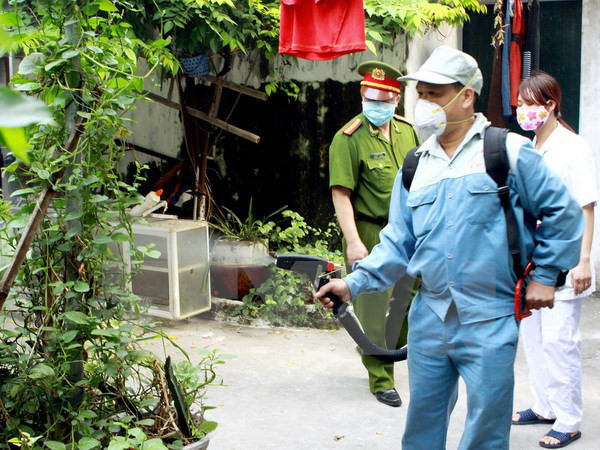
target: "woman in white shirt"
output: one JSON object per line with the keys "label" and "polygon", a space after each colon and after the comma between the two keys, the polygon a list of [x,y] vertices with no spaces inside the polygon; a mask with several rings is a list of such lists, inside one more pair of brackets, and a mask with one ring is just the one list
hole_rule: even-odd
{"label": "woman in white shirt", "polygon": [[595,289],[595,277],[593,263],[590,257],[594,227],[594,209],[597,198],[596,179],[592,154],[586,142],[569,127],[561,117],[561,90],[557,80],[545,73],[538,73],[522,81],[519,91],[519,106],[517,110],[517,118],[523,130],[533,130],[536,135],[534,143],[549,168],[562,178],[567,187],[583,209],[585,220],[585,227],[579,264],[568,273],[565,288],[556,292],[554,309],[532,310],[532,316],[523,320],[520,327],[527,361],[529,367],[530,383],[535,402],[531,409],[516,413],[512,420],[514,425],[553,423],[552,429],[540,441],[540,446],[547,448],[561,448],[581,437],[580,428],[582,415],[581,365],[579,324],[583,302]]}

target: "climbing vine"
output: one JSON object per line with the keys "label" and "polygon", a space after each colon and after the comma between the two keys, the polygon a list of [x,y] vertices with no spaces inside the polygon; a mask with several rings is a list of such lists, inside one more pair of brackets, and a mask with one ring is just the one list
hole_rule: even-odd
{"label": "climbing vine", "polygon": [[131,275],[125,264],[122,244],[130,244],[133,273],[145,258],[156,258],[160,254],[150,246],[136,246],[133,240],[130,216],[126,209],[140,201],[136,185],[144,178],[140,167],[132,185],[124,183],[117,167],[124,152],[119,140],[129,134],[127,112],[145,98],[145,89],[152,86],[158,70],[168,73],[177,70],[176,60],[169,48],[170,40],[139,34],[125,16],[142,12],[132,3],[107,0],[86,1],[16,0],[7,2],[0,19],[8,50],[24,55],[11,87],[40,99],[49,106],[52,121],[30,125],[24,130],[29,153],[3,169],[18,187],[11,195],[12,209],[2,203],[0,232],[3,256],[10,257],[43,192],[49,188],[55,195],[23,264],[10,297],[0,316],[0,447],[60,449],[127,448],[161,449],[181,447],[189,439],[198,439],[215,428],[214,422],[202,421],[204,388],[215,380],[214,367],[222,362],[218,353],[203,355],[200,365],[191,365],[189,356],[181,350],[182,363],[175,364],[174,373],[180,375],[183,410],[194,404],[200,420],[190,419],[184,428],[173,405],[173,379],[158,357],[144,348],[148,339],[167,339],[156,325],[139,318],[140,302],[129,290]]}

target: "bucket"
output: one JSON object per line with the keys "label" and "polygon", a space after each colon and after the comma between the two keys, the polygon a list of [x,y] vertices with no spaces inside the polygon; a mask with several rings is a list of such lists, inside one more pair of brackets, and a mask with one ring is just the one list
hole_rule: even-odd
{"label": "bucket", "polygon": [[206,54],[201,54],[192,57],[182,58],[181,62],[185,72],[187,76],[195,77],[208,74],[209,70],[209,60]]}

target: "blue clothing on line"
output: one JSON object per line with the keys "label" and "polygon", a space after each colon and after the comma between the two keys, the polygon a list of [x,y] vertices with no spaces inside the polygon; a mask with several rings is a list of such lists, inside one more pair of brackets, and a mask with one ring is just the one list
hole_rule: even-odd
{"label": "blue clothing on line", "polygon": [[501,90],[503,114],[505,118],[509,118],[513,115],[510,96],[510,52],[512,37],[512,19],[513,11],[512,9],[513,1],[506,1],[505,26],[505,31],[504,42],[502,50],[502,65]]}

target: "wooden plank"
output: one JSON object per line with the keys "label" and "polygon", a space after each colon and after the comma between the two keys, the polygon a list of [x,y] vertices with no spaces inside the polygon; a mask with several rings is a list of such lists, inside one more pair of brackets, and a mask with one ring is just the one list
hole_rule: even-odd
{"label": "wooden plank", "polygon": [[218,113],[222,96],[223,86],[221,83],[216,83],[214,89],[214,93],[212,103],[208,114],[211,119],[217,118]]}
{"label": "wooden plank", "polygon": [[180,112],[183,126],[184,136],[184,142],[191,166],[195,168],[196,162],[196,156],[197,152],[195,151],[196,143],[191,128],[192,121],[189,119],[189,115],[186,109],[184,94],[181,81],[181,74],[178,74],[176,78],[179,99],[178,108]]}
{"label": "wooden plank", "polygon": [[132,143],[127,141],[123,141],[119,139],[115,139],[115,143],[120,146],[122,145],[126,147],[126,151],[128,150],[137,151],[144,154],[164,160],[173,163],[179,162],[179,159],[171,156],[167,155],[161,153]]}
{"label": "wooden plank", "polygon": [[[237,127],[217,118],[210,118],[207,114],[193,108],[186,107],[186,111],[189,115],[204,121],[234,134],[250,141],[256,144],[260,142],[260,136]],[[175,109],[179,110],[180,108],[178,103],[169,100],[161,96],[151,92],[145,92],[144,94],[150,99],[169,107]]]}
{"label": "wooden plank", "polygon": [[260,100],[264,101],[268,100],[269,96],[264,92],[253,89],[230,81],[224,80],[221,78],[206,75],[206,76],[197,77],[210,83],[220,84],[227,88]]}
{"label": "wooden plank", "polygon": [[10,265],[4,275],[0,284],[0,308],[1,310],[8,296],[28,251],[52,200],[57,193],[48,184],[43,190],[37,201],[36,205],[33,212],[17,246]]}

